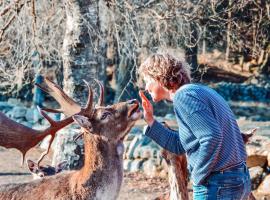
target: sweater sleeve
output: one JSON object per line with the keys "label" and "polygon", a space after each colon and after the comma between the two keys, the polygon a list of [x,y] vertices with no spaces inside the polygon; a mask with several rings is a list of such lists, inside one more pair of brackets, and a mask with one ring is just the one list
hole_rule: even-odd
{"label": "sweater sleeve", "polygon": [[165,127],[160,123],[155,120],[152,126],[147,128],[145,134],[147,136],[154,140],[155,142],[165,149],[173,153],[177,154],[181,154],[185,153],[185,151],[180,141],[179,134],[177,131],[174,131],[169,129]]}
{"label": "sweater sleeve", "polygon": [[[189,127],[191,131],[199,141],[200,147],[197,153],[197,157],[196,162],[192,163],[193,167],[194,173],[192,178],[195,184],[199,184],[198,180],[202,180],[208,176],[211,173],[219,158],[219,153],[221,149],[223,139],[223,135],[220,129],[220,127],[217,121],[210,110],[206,109],[205,110],[201,110],[193,113],[187,118],[187,122]],[[203,175],[205,177],[199,177]]]}

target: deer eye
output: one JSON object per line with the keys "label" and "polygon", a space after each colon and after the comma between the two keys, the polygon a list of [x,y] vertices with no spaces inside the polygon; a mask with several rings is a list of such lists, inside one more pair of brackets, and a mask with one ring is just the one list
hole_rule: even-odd
{"label": "deer eye", "polygon": [[107,118],[107,116],[111,115],[112,114],[108,112],[104,112],[106,113],[103,113],[100,119],[103,120]]}

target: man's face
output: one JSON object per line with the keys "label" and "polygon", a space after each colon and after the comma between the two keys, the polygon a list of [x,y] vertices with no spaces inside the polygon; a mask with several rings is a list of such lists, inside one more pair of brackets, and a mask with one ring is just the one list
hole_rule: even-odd
{"label": "man's face", "polygon": [[147,77],[145,79],[146,87],[145,85],[145,90],[151,95],[152,99],[154,102],[158,102],[165,99],[166,95],[166,89],[157,81],[151,78]]}

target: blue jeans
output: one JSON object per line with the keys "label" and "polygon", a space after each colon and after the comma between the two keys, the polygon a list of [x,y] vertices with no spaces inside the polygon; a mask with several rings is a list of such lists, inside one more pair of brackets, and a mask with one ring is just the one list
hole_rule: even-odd
{"label": "blue jeans", "polygon": [[251,184],[249,172],[247,167],[245,163],[243,163],[235,167],[223,171],[211,173],[207,179],[200,185],[193,185],[193,199],[196,200],[246,200],[251,192]]}

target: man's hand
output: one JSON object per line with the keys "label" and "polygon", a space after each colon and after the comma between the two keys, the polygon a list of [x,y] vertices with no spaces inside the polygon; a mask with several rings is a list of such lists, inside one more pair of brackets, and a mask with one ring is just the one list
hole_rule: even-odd
{"label": "man's hand", "polygon": [[149,126],[153,126],[152,125],[154,122],[153,111],[153,107],[149,100],[147,98],[144,94],[142,90],[141,91],[140,89],[139,94],[142,100],[142,105],[144,112],[144,118],[146,122]]}

